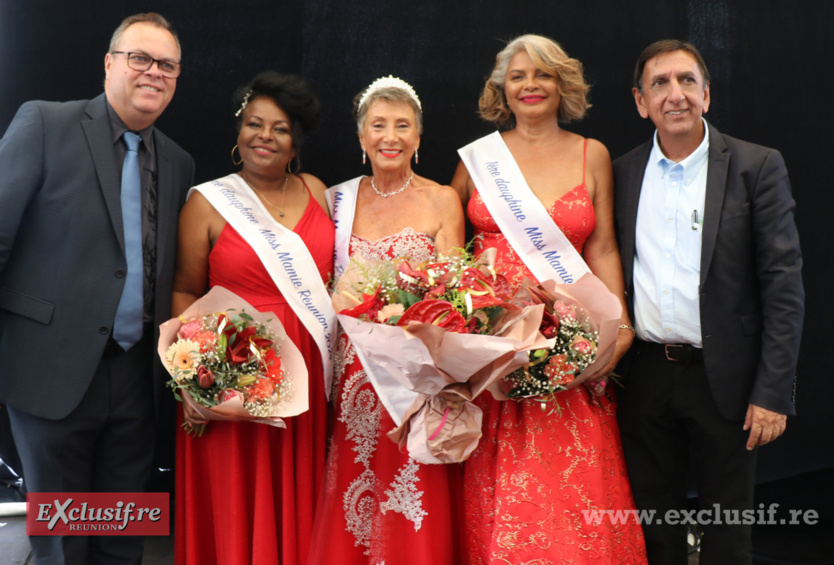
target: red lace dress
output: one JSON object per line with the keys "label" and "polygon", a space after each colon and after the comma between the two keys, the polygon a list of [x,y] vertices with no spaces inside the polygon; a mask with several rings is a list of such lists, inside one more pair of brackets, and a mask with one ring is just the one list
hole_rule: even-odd
{"label": "red lace dress", "polygon": [[[453,526],[459,520],[453,517],[453,491],[459,495],[460,465],[423,465],[414,461],[385,435],[396,426],[381,403],[362,366],[349,339],[343,333],[339,338],[334,370],[333,416],[335,420],[328,456],[323,500],[317,511],[311,560],[313,565],[384,565],[458,565]],[[374,242],[352,235],[349,254],[374,259],[408,256],[416,260],[430,259],[436,253],[432,237],[407,228],[396,234]]]}
{"label": "red lace dress", "polygon": [[[285,420],[287,429],[249,422],[210,422],[201,438],[193,438],[177,430],[177,446],[175,506],[175,562],[179,565],[299,565],[307,563],[315,508],[323,482],[326,451],[327,406],[319,351],[315,342],[279,291],[256,254],[240,234],[226,224],[209,256],[210,286],[220,285],[236,293],[260,311],[275,313],[289,336],[305,358],[309,374],[309,411]],[[293,231],[303,239],[315,261],[323,280],[328,280],[332,273],[334,237],[334,224],[312,196],[304,214]]]}
{"label": "red lace dress", "polygon": [[[584,564],[618,563],[632,565],[646,562],[642,530],[632,518],[622,526],[605,519],[598,524],[590,524],[583,512],[602,509],[620,510],[635,509],[627,477],[614,404],[605,399],[592,398],[583,386],[557,395],[561,413],[552,412],[549,405],[543,410],[540,403],[532,400],[497,402],[488,393],[475,400],[484,411],[483,437],[471,458],[464,463],[464,501],[466,550],[469,564],[547,565],[561,563]],[[498,250],[498,265],[516,289],[525,277],[534,278],[508,243],[476,191],[468,203],[467,212],[476,232],[476,253],[491,246]],[[584,182],[560,198],[547,211],[579,253],[596,224],[595,212]]]}

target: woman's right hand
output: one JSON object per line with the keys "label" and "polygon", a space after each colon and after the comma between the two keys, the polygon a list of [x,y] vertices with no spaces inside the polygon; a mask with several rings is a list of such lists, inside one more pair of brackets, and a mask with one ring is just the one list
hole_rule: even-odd
{"label": "woman's right hand", "polygon": [[[201,416],[198,411],[187,402],[182,402],[183,412],[185,422],[193,428],[196,427],[208,425],[208,420]],[[182,392],[182,394],[187,394],[186,392]]]}

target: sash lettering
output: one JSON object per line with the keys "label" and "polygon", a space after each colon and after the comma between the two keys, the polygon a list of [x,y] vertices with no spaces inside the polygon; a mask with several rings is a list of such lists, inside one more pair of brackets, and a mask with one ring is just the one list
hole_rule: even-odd
{"label": "sash lettering", "polygon": [[563,284],[572,283],[590,271],[581,256],[553,221],[545,208],[529,188],[518,166],[499,133],[495,132],[462,148],[458,151],[483,201],[509,243],[535,277],[540,281],[551,279]]}
{"label": "sash lettering", "polygon": [[238,175],[233,174],[226,177],[205,183],[191,189],[199,191],[254,250],[274,282],[295,313],[317,343],[324,371],[325,391],[329,396],[332,380],[332,355],[336,331],[336,317],[331,305],[330,298],[314,260],[300,237],[274,220],[251,190]]}

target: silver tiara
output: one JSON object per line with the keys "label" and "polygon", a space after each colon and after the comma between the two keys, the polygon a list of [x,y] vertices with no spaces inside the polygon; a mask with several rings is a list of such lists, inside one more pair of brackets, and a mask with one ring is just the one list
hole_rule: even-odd
{"label": "silver tiara", "polygon": [[369,85],[362,95],[359,102],[359,109],[363,106],[372,95],[381,90],[391,88],[401,90],[405,92],[414,99],[419,109],[423,110],[420,101],[413,87],[403,80],[391,75],[379,78]]}

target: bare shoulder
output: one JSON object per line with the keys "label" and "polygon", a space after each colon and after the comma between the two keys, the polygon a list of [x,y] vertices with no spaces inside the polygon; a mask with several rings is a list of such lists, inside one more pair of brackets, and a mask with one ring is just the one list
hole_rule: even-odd
{"label": "bare shoulder", "polygon": [[459,201],[460,199],[457,192],[452,186],[446,185],[442,185],[430,179],[423,177],[417,177],[415,174],[415,186],[424,190],[426,194],[433,204],[437,206],[445,206],[453,199]]}
{"label": "bare shoulder", "polygon": [[305,183],[314,194],[320,193],[322,194],[326,191],[327,187],[320,179],[313,175],[308,173],[300,173],[298,177],[301,177]]}
{"label": "bare shoulder", "polygon": [[588,138],[587,141],[587,158],[588,162],[592,167],[599,166],[610,166],[611,161],[610,154],[605,145],[596,139]]}
{"label": "bare shoulder", "polygon": [[207,219],[211,217],[220,215],[206,197],[198,190],[193,190],[185,203],[181,212],[181,216]]}
{"label": "bare shoulder", "polygon": [[326,185],[314,175],[307,173],[300,173],[299,176],[310,190],[311,194],[322,207],[327,211],[325,196],[325,192],[327,189]]}

